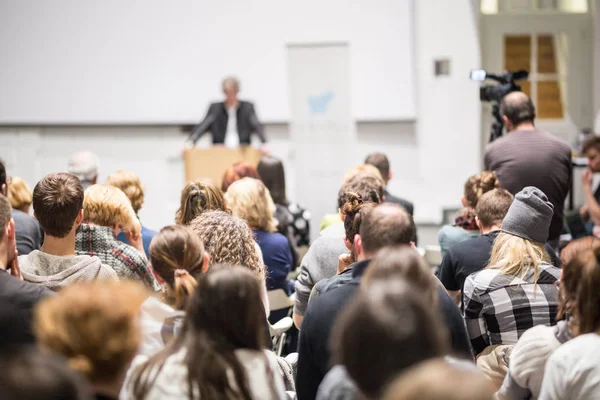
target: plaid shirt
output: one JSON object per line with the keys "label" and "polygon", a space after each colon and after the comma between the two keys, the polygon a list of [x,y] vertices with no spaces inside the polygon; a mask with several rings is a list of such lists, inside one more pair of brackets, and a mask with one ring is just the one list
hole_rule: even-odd
{"label": "plaid shirt", "polygon": [[558,303],[558,290],[555,284],[560,275],[560,269],[546,263],[538,265],[539,275],[538,282],[534,286],[534,273],[533,268],[522,278],[506,274],[497,269],[486,269],[469,275],[465,282],[463,292],[464,316],[471,343],[477,355],[488,346],[501,344],[508,345],[514,345],[525,331],[536,325],[554,326]]}
{"label": "plaid shirt", "polygon": [[83,223],[78,230],[76,236],[75,250],[77,255],[86,255],[99,257],[103,263],[112,267],[120,278],[129,279],[140,281],[155,291],[160,291],[160,286],[154,276],[146,258],[143,254],[133,247],[117,240],[116,239],[113,232],[110,227],[91,226]]}

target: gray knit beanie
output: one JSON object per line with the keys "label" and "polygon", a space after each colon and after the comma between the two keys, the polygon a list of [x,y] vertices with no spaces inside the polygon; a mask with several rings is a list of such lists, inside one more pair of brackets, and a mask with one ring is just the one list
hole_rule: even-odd
{"label": "gray knit beanie", "polygon": [[536,242],[545,243],[548,237],[550,224],[553,214],[553,205],[549,202],[547,197],[542,191],[535,187],[529,186],[517,193],[502,223],[502,231],[516,236]]}

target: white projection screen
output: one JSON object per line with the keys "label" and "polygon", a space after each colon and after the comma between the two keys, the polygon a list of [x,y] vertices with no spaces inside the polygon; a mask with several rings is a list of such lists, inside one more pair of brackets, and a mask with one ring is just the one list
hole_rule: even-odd
{"label": "white projection screen", "polygon": [[388,120],[413,119],[416,114],[414,97],[413,12],[412,0],[254,0],[250,1],[234,0],[1,0],[0,5],[0,124],[178,124],[193,123],[203,117],[209,102],[221,99],[220,82],[225,75],[237,75],[241,81],[241,97],[255,102],[259,116],[263,122],[287,122],[290,118],[287,70],[286,44],[344,42],[349,44],[352,112],[356,120]]}

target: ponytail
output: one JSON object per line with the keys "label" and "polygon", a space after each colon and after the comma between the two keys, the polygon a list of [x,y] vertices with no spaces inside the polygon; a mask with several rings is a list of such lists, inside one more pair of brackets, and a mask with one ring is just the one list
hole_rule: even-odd
{"label": "ponytail", "polygon": [[177,309],[183,309],[188,299],[193,293],[197,285],[197,281],[187,270],[183,269],[176,269],[174,272],[174,292],[175,302],[174,307]]}

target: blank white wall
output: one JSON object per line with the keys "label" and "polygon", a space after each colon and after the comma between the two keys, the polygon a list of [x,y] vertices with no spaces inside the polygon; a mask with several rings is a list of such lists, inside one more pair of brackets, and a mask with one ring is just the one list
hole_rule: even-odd
{"label": "blank white wall", "polygon": [[210,102],[220,98],[220,81],[227,74],[238,75],[242,81],[242,96],[256,103],[259,115],[265,122],[287,122],[289,118],[287,73],[285,51],[286,43],[347,42],[351,45],[352,109],[357,120],[382,120],[415,119],[412,44],[411,0],[313,0],[293,1],[271,0],[179,0],[175,1],[157,0],[1,0],[0,8],[0,123],[11,124],[33,123],[42,124],[167,124],[190,123],[199,120]]}

